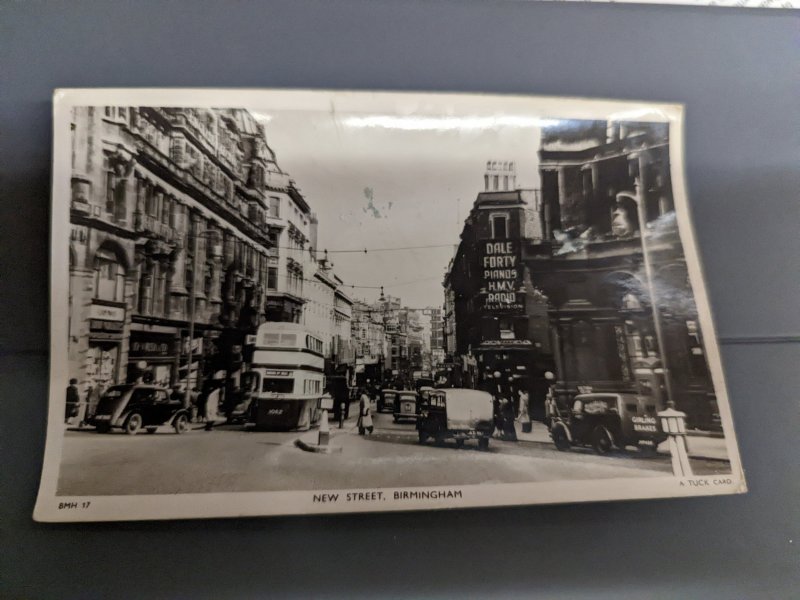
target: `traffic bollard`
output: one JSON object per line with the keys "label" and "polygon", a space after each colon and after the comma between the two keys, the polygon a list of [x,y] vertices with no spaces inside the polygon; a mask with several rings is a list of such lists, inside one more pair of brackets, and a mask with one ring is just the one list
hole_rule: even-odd
{"label": "traffic bollard", "polygon": [[339,428],[342,429],[344,428],[344,424],[345,416],[346,406],[344,402],[343,401],[340,405],[339,424]]}
{"label": "traffic bollard", "polygon": [[661,423],[662,430],[667,436],[672,462],[673,474],[677,477],[689,477],[693,476],[688,454],[686,424],[685,425],[686,414],[680,411],[674,409],[674,404],[670,401],[666,410],[657,413]]}
{"label": "traffic bollard", "polygon": [[330,430],[327,410],[322,410],[321,418],[318,436],[318,446],[327,446],[329,441],[330,435]]}

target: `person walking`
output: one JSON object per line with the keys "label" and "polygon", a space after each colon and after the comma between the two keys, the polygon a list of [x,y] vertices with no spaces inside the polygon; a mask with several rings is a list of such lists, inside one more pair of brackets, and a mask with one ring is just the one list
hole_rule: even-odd
{"label": "person walking", "polygon": [[105,389],[103,383],[97,383],[87,394],[87,404],[86,413],[83,419],[85,423],[91,423],[97,410],[100,400],[105,392]]}
{"label": "person walking", "polygon": [[202,391],[198,395],[196,404],[197,410],[196,416],[198,423],[204,423],[207,418],[207,407],[208,397],[211,390],[208,382],[203,385]]}
{"label": "person walking", "polygon": [[205,431],[211,431],[219,417],[220,406],[224,405],[224,382],[220,381],[213,381],[211,389],[207,395],[205,408],[206,418]]}
{"label": "person walking", "polygon": [[518,442],[515,426],[515,418],[513,402],[507,398],[501,398],[500,405],[502,428],[502,440]]}
{"label": "person walking", "polygon": [[78,415],[80,400],[80,394],[77,386],[78,380],[75,378],[70,378],[69,385],[66,390],[65,420],[65,424],[70,424],[70,420]]}
{"label": "person walking", "polygon": [[532,430],[532,420],[530,415],[529,396],[528,391],[522,388],[518,391],[519,397],[519,410],[518,419],[522,426],[523,433],[530,433]]}
{"label": "person walking", "polygon": [[371,413],[371,400],[365,389],[362,389],[362,391],[359,403],[359,410],[358,429],[359,435],[365,435],[366,432],[372,434],[374,428]]}

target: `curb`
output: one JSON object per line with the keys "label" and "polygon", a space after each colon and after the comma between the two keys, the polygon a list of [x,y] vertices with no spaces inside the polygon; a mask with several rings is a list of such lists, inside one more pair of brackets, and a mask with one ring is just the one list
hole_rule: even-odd
{"label": "curb", "polygon": [[310,444],[299,438],[294,441],[295,446],[307,452],[326,454],[340,453],[343,449],[338,446],[321,446],[314,444]]}

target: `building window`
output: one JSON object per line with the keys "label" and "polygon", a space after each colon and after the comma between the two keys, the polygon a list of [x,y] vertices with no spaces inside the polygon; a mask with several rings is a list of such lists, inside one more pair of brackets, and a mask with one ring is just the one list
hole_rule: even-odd
{"label": "building window", "polygon": [[492,234],[492,238],[497,239],[508,239],[507,218],[505,215],[493,215],[491,218]]}
{"label": "building window", "polygon": [[141,272],[138,289],[138,313],[144,315],[150,314],[153,273],[151,269],[144,268]]}
{"label": "building window", "polygon": [[269,197],[269,216],[275,218],[280,218],[280,197]]}
{"label": "building window", "polygon": [[98,299],[119,302],[123,302],[124,278],[124,270],[113,253],[107,250],[100,249],[96,254],[94,263],[95,281],[95,298]]}
{"label": "building window", "polygon": [[278,267],[269,267],[268,269],[267,284],[267,288],[270,290],[277,290],[278,286]]}

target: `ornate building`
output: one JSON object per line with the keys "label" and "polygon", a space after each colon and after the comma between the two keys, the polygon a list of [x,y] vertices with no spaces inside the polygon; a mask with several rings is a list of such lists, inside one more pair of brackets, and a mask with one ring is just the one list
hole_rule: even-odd
{"label": "ornate building", "polygon": [[444,324],[447,349],[455,364],[454,385],[472,387],[481,385],[500,374],[503,385],[513,384],[514,388],[532,388],[551,364],[550,345],[545,306],[541,292],[534,287],[522,262],[522,248],[525,243],[541,241],[542,235],[540,200],[536,190],[508,189],[516,185],[514,162],[488,161],[484,178],[486,190],[479,193],[465,222],[456,253],[449,266],[443,284],[445,288],[445,307]]}
{"label": "ornate building", "polygon": [[[270,219],[272,194],[298,195],[276,162],[262,126],[245,110],[136,107],[81,107],[72,112],[72,176],[70,264],[69,372],[87,387],[143,378],[167,385],[185,381],[190,351],[197,380],[219,371],[234,373],[245,336],[264,320],[267,292],[274,274],[270,269],[277,256],[276,242],[281,231]],[[195,339],[188,338],[191,304],[194,304]]]}
{"label": "ornate building", "polygon": [[693,293],[688,280],[685,257],[675,219],[670,176],[668,125],[652,123],[573,121],[543,130],[540,157],[544,237],[541,241],[530,240],[523,246],[522,258],[533,279],[547,297],[557,376],[556,392],[565,404],[579,391],[630,391],[653,396],[655,403],[663,405],[670,399],[687,414],[690,427],[714,428],[719,426],[715,397],[706,362]]}

